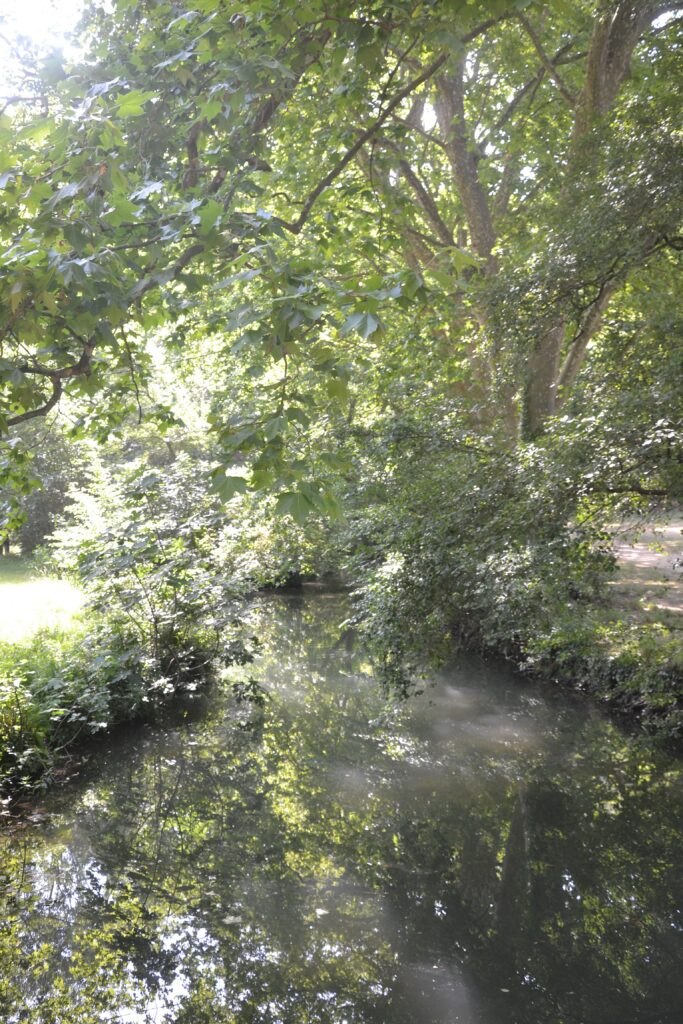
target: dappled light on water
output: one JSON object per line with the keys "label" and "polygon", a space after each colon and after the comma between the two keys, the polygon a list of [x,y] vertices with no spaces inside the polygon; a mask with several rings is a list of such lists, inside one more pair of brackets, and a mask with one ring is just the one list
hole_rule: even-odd
{"label": "dappled light on water", "polygon": [[[679,762],[621,731],[583,704],[471,658],[457,664],[417,697],[395,706],[385,700],[342,623],[348,613],[341,598],[291,596],[265,599],[256,614],[264,652],[255,664],[236,670],[208,700],[160,728],[129,729],[94,757],[84,776],[50,795],[42,824],[8,834],[0,863],[4,926],[0,932],[0,1007],[7,1022],[79,1024],[98,1021],[182,1024],[334,1024],[617,1024],[638,1020],[673,1024],[683,1003],[681,971],[681,775]],[[263,706],[235,699],[231,683],[254,678],[267,691]]]}

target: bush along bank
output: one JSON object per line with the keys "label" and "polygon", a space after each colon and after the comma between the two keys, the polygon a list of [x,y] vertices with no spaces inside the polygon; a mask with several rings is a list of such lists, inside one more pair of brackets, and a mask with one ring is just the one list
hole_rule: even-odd
{"label": "bush along bank", "polygon": [[376,656],[381,676],[398,693],[408,692],[425,665],[444,664],[458,645],[505,657],[519,669],[585,691],[663,735],[682,737],[683,634],[674,622],[650,622],[615,604],[613,582],[618,573],[609,523],[662,521],[679,513],[683,484],[679,454],[658,394],[668,395],[664,381],[652,381],[653,406],[639,417],[628,394],[614,392],[608,412],[588,415],[569,414],[551,422],[541,437],[512,445],[497,436],[482,436],[463,427],[460,405],[440,403],[432,418],[427,420],[428,396],[399,419],[388,414],[372,431],[351,428],[346,442],[356,464],[345,523],[338,528],[336,542],[347,578],[356,581],[355,620]]}
{"label": "bush along bank", "polygon": [[[609,584],[618,573],[610,534],[604,525],[632,514],[635,503],[604,494],[599,446],[589,446],[596,466],[589,478],[585,469],[586,456],[550,439],[527,448],[523,459],[469,451],[446,436],[439,438],[435,457],[415,445],[412,459],[395,460],[398,469],[388,484],[378,475],[366,474],[366,487],[383,488],[384,504],[350,516],[346,531],[348,576],[361,581],[356,592],[356,621],[376,654],[381,676],[398,693],[408,692],[425,665],[444,664],[457,645],[505,657],[521,670],[583,691],[661,736],[683,741],[683,648],[680,622],[647,621],[617,607]],[[613,457],[614,443],[604,455],[607,465]],[[558,458],[564,459],[561,473],[557,471]]]}
{"label": "bush along bank", "polygon": [[0,645],[0,793],[4,794],[47,786],[64,756],[76,750],[80,744],[127,721],[153,718],[173,698],[198,692],[214,678],[216,667],[249,657],[240,640],[217,636],[213,630],[202,628],[160,638],[155,651],[141,642],[139,633],[117,621],[101,618],[87,624],[77,623],[71,631],[43,631],[26,642]]}
{"label": "bush along bank", "polygon": [[220,666],[249,658],[244,626],[246,583],[225,560],[217,535],[223,519],[220,506],[205,486],[205,476],[185,459],[179,457],[172,465],[150,470],[144,461],[133,462],[122,471],[101,470],[99,479],[91,480],[87,492],[73,493],[68,522],[55,536],[49,561],[51,569],[70,576],[87,594],[87,607],[70,631],[44,630],[25,642],[0,645],[0,785],[4,790],[46,784],[59,758],[78,743],[130,719],[150,716],[177,695],[194,692],[211,680]]}
{"label": "bush along bank", "polygon": [[683,650],[677,630],[659,623],[624,621],[607,602],[597,574],[588,590],[581,593],[570,573],[549,573],[545,559],[542,573],[534,574],[533,560],[526,556],[508,559],[508,573],[494,576],[482,566],[468,578],[463,571],[453,577],[453,586],[447,590],[435,585],[433,573],[416,564],[386,563],[357,597],[357,621],[375,649],[381,676],[389,688],[407,696],[424,675],[424,664],[444,664],[458,648],[506,659],[524,674],[586,693],[612,711],[675,745],[683,745]]}

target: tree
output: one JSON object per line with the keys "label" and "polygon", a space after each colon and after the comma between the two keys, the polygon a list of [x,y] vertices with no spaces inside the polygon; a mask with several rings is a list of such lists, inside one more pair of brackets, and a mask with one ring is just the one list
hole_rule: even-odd
{"label": "tree", "polygon": [[[438,315],[440,337],[459,367],[453,389],[462,399],[464,420],[514,441],[521,427],[532,437],[566,404],[609,307],[617,303],[636,271],[653,260],[666,262],[680,246],[680,178],[677,174],[678,3],[420,3],[224,3],[202,0],[189,10],[177,4],[118,1],[109,14],[93,5],[84,22],[85,57],[73,67],[51,58],[44,63],[34,100],[5,108],[2,179],[8,198],[2,217],[4,427],[50,413],[66,390],[76,400],[98,393],[99,417],[116,419],[126,410],[144,334],[173,319],[182,329],[191,313],[205,329],[244,330],[256,360],[320,365],[313,339],[328,336],[351,358],[361,336],[384,348],[383,309],[404,307],[388,329],[403,330],[427,300]],[[349,397],[336,358],[323,403]],[[281,416],[265,444],[296,427],[296,420]],[[297,396],[287,395],[282,412],[297,406]],[[244,282],[257,278],[259,302]],[[413,346],[425,335],[409,328]]]}
{"label": "tree", "polygon": [[[631,510],[619,503],[681,494],[681,390],[666,384],[681,370],[681,318],[675,283],[681,248],[680,104],[681,4],[646,2],[386,2],[252,0],[247,6],[203,0],[193,6],[118,0],[109,11],[93,4],[82,25],[83,57],[71,67],[51,56],[17,92],[29,97],[4,111],[2,180],[10,200],[2,210],[0,411],[6,431],[50,413],[65,394],[78,431],[105,437],[136,414],[173,424],[180,409],[145,397],[159,350],[171,362],[192,364],[215,441],[212,485],[225,503],[248,489],[273,495],[275,512],[302,525],[312,513],[335,520],[342,496],[354,522],[336,541],[361,553],[346,561],[368,585],[365,606],[394,666],[415,632],[414,607],[440,644],[464,612],[491,644],[538,660],[567,641],[586,651],[595,639],[591,630],[575,641],[574,608],[594,602],[611,563],[602,527]],[[11,433],[5,448],[4,481],[25,489],[27,454]],[[403,567],[390,585],[383,573],[394,557]]]}

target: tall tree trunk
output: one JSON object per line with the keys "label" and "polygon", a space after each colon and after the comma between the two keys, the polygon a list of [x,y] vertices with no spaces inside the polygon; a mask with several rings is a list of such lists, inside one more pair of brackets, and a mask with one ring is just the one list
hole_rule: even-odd
{"label": "tall tree trunk", "polygon": [[556,324],[546,329],[540,336],[528,360],[524,397],[522,430],[525,438],[532,439],[541,433],[548,418],[554,415],[557,405],[557,383],[562,347],[567,323],[563,318]]}
{"label": "tall tree trunk", "polygon": [[[608,115],[623,83],[629,74],[632,53],[644,31],[658,15],[673,5],[647,1],[620,0],[606,6],[595,22],[588,55],[584,86],[575,103],[569,169],[573,168],[580,153],[582,140],[593,126]],[[606,277],[595,299],[586,310],[562,362],[563,349],[568,327],[568,317],[558,314],[558,322],[544,331],[529,354],[526,371],[523,420],[523,434],[531,439],[541,433],[548,418],[552,416],[566,399],[583,364],[591,340],[600,329],[604,313],[620,282]]]}

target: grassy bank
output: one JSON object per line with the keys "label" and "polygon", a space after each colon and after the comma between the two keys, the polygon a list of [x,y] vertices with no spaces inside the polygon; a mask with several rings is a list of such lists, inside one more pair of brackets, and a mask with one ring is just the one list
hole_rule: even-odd
{"label": "grassy bank", "polygon": [[524,671],[584,692],[648,731],[678,744],[683,742],[683,649],[679,629],[659,622],[634,621],[622,616],[617,608],[597,608],[568,616],[538,642],[530,638],[518,650],[518,662]]}
{"label": "grassy bank", "polygon": [[240,644],[222,644],[215,631],[201,622],[187,622],[186,627],[143,633],[133,619],[88,608],[86,614],[84,594],[65,580],[40,576],[29,561],[10,557],[0,561],[0,607],[2,611],[2,633],[0,639],[0,795],[47,786],[64,755],[84,741],[129,720],[150,717],[176,694],[195,691],[209,679],[216,660],[241,657]]}
{"label": "grassy bank", "polygon": [[13,554],[0,558],[0,791],[13,783],[27,785],[42,775],[47,776],[62,742],[61,733],[74,735],[73,724],[65,731],[70,711],[75,710],[75,693],[58,693],[64,659],[71,661],[83,639],[83,627],[76,619],[83,603],[83,594],[67,581],[41,575],[29,559]]}
{"label": "grassy bank", "polygon": [[42,629],[23,641],[0,643],[0,795],[47,787],[65,755],[77,749],[80,744],[127,721],[150,719],[176,695],[196,692],[210,681],[216,651],[195,635],[171,656],[168,651],[159,659],[147,648],[139,644],[137,636],[102,617],[90,616],[88,623],[76,618],[67,629]]}

